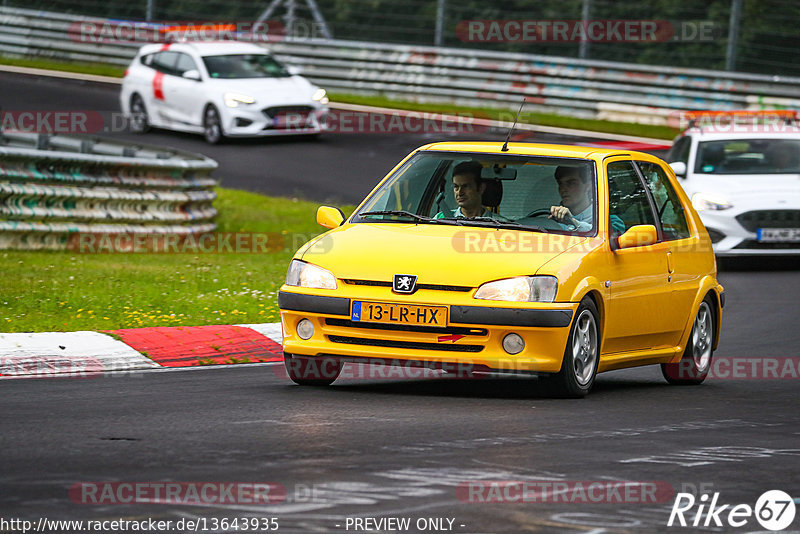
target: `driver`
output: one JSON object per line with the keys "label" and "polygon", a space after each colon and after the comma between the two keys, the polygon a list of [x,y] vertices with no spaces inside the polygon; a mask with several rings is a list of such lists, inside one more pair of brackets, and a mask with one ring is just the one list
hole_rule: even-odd
{"label": "driver", "polygon": [[[485,208],[482,203],[482,197],[487,185],[482,181],[481,176],[482,165],[475,161],[467,161],[456,165],[453,171],[453,187],[454,195],[458,208],[452,211],[448,218],[474,218],[479,217],[498,218],[496,214]],[[441,219],[445,218],[444,212],[440,212],[435,215],[434,219]]]}
{"label": "driver", "polygon": [[[591,231],[593,224],[592,188],[589,179],[578,167],[558,166],[553,174],[558,184],[558,189],[561,200],[560,205],[551,206],[549,218],[554,220],[560,224],[566,229],[582,232]],[[625,229],[625,223],[618,216],[611,214],[608,219],[614,232],[623,233]]]}

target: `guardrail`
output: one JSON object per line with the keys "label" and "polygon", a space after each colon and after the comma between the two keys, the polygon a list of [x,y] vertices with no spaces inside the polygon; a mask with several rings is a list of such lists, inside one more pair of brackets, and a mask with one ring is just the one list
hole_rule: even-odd
{"label": "guardrail", "polygon": [[72,239],[80,234],[121,235],[170,235],[184,236],[214,231],[216,226],[213,220],[217,213],[213,206],[215,180],[208,175],[218,166],[212,159],[186,152],[143,145],[129,146],[100,138],[22,133],[0,133],[0,249],[64,249],[69,247]]}
{"label": "guardrail", "polygon": [[[712,109],[716,110],[800,108],[800,78],[629,64],[467,49],[410,46],[318,39],[290,40],[270,43],[268,47],[280,60],[301,68],[303,75],[329,90],[361,94],[378,94],[420,102],[445,102],[459,105],[515,109],[524,96],[527,100],[526,109],[586,118],[678,126],[680,110]],[[67,61],[98,62],[126,66],[140,44],[126,42],[108,43],[82,42],[76,29],[81,21],[102,24],[110,21],[57,13],[4,7],[0,11],[0,53],[7,56],[42,57]]]}

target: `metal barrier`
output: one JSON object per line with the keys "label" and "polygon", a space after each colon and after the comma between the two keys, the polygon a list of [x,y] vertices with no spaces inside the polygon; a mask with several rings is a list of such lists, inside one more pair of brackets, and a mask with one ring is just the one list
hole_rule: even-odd
{"label": "metal barrier", "polygon": [[[420,102],[445,102],[458,105],[514,109],[524,96],[528,102],[527,109],[585,118],[679,126],[679,111],[698,109],[775,109],[800,107],[800,78],[626,64],[544,56],[460,49],[394,45],[334,40],[306,39],[275,42],[267,47],[281,60],[301,68],[303,75],[329,90],[355,94],[382,94],[390,97]],[[0,11],[0,55],[127,65],[140,44],[126,42],[112,43],[81,42],[79,22],[109,23],[104,19],[91,19],[64,14],[3,7]]]}
{"label": "metal barrier", "polygon": [[66,249],[70,244],[70,239],[81,234],[124,235],[159,235],[174,234],[180,236],[210,232],[217,228],[213,220],[217,213],[213,206],[215,180],[208,175],[217,167],[216,162],[203,156],[175,150],[142,145],[130,146],[98,138],[22,133],[1,133],[0,138],[0,249]]}

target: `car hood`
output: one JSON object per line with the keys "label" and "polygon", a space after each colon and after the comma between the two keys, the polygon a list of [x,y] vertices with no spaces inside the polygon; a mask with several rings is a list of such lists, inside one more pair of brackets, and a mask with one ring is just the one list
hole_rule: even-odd
{"label": "car hood", "polygon": [[696,192],[710,193],[724,197],[735,206],[739,204],[762,205],[766,208],[772,207],[785,208],[790,205],[795,207],[800,206],[800,174],[795,174],[773,175],[696,175],[691,178],[691,183],[686,184],[685,188],[690,196]]}
{"label": "car hood", "polygon": [[509,277],[536,274],[540,267],[572,246],[585,241],[585,237],[525,231],[425,224],[359,223],[340,227],[311,242],[298,252],[297,257],[331,271],[337,278],[380,281],[391,281],[394,274],[418,275],[418,283],[476,287],[485,282]]}
{"label": "car hood", "polygon": [[301,103],[309,104],[315,88],[309,81],[300,76],[290,76],[292,77],[274,78],[219,79],[209,80],[213,86],[221,95],[227,92],[237,92],[256,98],[256,105],[263,106],[270,106]]}

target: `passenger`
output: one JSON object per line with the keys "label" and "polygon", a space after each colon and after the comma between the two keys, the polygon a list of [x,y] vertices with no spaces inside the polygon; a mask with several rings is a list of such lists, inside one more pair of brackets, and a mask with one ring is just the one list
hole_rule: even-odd
{"label": "passenger", "polygon": [[[447,218],[472,218],[481,217],[498,218],[496,214],[485,208],[482,203],[482,197],[487,185],[482,181],[481,176],[482,165],[474,161],[467,161],[456,165],[453,171],[453,188],[455,200],[458,206]],[[434,218],[439,219],[445,218],[444,212],[438,212]]]}
{"label": "passenger", "polygon": [[[558,183],[558,189],[562,200],[560,205],[551,206],[549,217],[562,225],[565,229],[583,232],[591,231],[593,224],[594,208],[592,200],[592,188],[588,177],[578,167],[558,166],[554,173],[554,177]],[[611,214],[609,218],[613,232],[620,234],[625,231],[625,223],[616,215]]]}
{"label": "passenger", "polygon": [[770,146],[765,153],[767,160],[774,171],[781,172],[796,172],[800,158],[796,149],[792,144],[784,142],[779,142]]}

